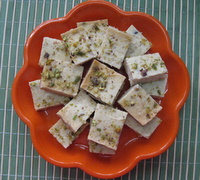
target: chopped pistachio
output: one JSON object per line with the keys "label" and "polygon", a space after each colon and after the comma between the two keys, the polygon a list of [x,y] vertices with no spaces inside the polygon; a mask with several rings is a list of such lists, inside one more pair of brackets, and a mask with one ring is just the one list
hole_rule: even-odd
{"label": "chopped pistachio", "polygon": [[35,82],[31,82],[30,85],[32,86],[36,86],[38,84]]}
{"label": "chopped pistachio", "polygon": [[161,95],[161,91],[159,90],[157,90],[157,92],[160,96]]}
{"label": "chopped pistachio", "polygon": [[92,126],[96,126],[98,124],[97,121],[93,120],[92,122]]}
{"label": "chopped pistachio", "polygon": [[100,83],[99,90],[104,90],[106,87],[107,82],[105,81],[104,81]]}
{"label": "chopped pistachio", "polygon": [[77,116],[76,114],[73,118],[74,122],[76,120]]}
{"label": "chopped pistachio", "polygon": [[79,82],[81,78],[80,76],[76,76],[74,82],[73,83],[75,84]]}
{"label": "chopped pistachio", "polygon": [[96,31],[100,30],[98,26],[95,24],[94,27],[95,31]]}
{"label": "chopped pistachio", "polygon": [[101,132],[101,129],[99,128],[97,128],[97,131]]}
{"label": "chopped pistachio", "polygon": [[83,56],[87,54],[79,49],[78,48],[74,55]]}
{"label": "chopped pistachio", "polygon": [[154,62],[151,67],[155,70],[157,70],[157,66]]}
{"label": "chopped pistachio", "polygon": [[134,63],[132,66],[133,69],[137,69],[138,65],[137,63]]}
{"label": "chopped pistachio", "polygon": [[51,87],[53,87],[55,84],[52,80],[49,85]]}
{"label": "chopped pistachio", "polygon": [[66,49],[70,48],[69,47],[69,45],[67,44],[65,44]]}
{"label": "chopped pistachio", "polygon": [[63,39],[64,43],[65,42],[68,40],[66,36],[64,36]]}
{"label": "chopped pistachio", "polygon": [[121,131],[121,127],[116,127],[115,130],[115,132],[119,134]]}
{"label": "chopped pistachio", "polygon": [[155,108],[159,105],[157,103],[154,103],[154,108]]}
{"label": "chopped pistachio", "polygon": [[50,64],[54,61],[51,59],[47,59],[46,64],[47,65],[52,65]]}
{"label": "chopped pistachio", "polygon": [[71,83],[66,83],[66,87],[69,88],[71,87]]}
{"label": "chopped pistachio", "polygon": [[147,40],[146,39],[142,39],[141,42],[144,46],[145,45],[147,44]]}

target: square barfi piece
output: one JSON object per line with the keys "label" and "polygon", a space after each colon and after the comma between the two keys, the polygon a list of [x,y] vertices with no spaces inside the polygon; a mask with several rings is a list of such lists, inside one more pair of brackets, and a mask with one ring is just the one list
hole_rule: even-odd
{"label": "square barfi piece", "polygon": [[88,125],[90,123],[87,123],[81,126],[78,131],[74,133],[74,132],[69,129],[65,122],[61,119],[59,119],[49,130],[49,131],[64,148],[65,148],[69,147],[70,143],[71,145],[72,143],[81,133]]}
{"label": "square barfi piece", "polygon": [[150,49],[152,45],[151,42],[150,42],[143,36],[141,32],[139,32],[132,24],[127,30],[126,32],[132,36],[132,38],[130,46],[127,52],[126,57],[130,58],[131,57],[142,55],[143,55]]}
{"label": "square barfi piece", "polygon": [[164,97],[165,94],[167,90],[167,82],[168,76],[167,73],[164,77],[159,79],[159,80],[146,83],[143,83],[139,85],[149,94],[153,97],[157,98],[161,98]]}
{"label": "square barfi piece", "polygon": [[131,36],[126,33],[119,30],[113,27],[111,27],[109,26],[103,39],[101,47],[99,54],[99,60],[109,65],[118,69],[120,69],[124,60],[125,56],[127,52],[132,39]]}
{"label": "square barfi piece", "polygon": [[137,133],[141,136],[147,138],[145,139],[149,139],[150,137],[156,129],[160,124],[161,123],[161,119],[157,118],[159,117],[154,117],[150,122],[143,126],[144,125],[142,125],[130,115],[128,115],[126,121],[125,120],[125,125],[126,125]]}
{"label": "square barfi piece", "polygon": [[46,37],[44,37],[43,40],[41,52],[39,61],[39,65],[42,67],[43,67],[48,59],[55,59],[57,60],[71,62],[70,55],[69,57],[69,52],[68,52],[66,47],[63,41],[57,39]]}
{"label": "square barfi piece", "polygon": [[92,141],[105,146],[111,149],[116,150],[117,148],[121,132],[124,125],[124,123],[126,119],[127,113],[118,109],[116,109],[112,107],[107,105],[97,104],[96,110],[95,111],[94,116],[90,124],[90,128],[89,132],[88,139]]}
{"label": "square barfi piece", "polygon": [[69,127],[73,132],[76,132],[82,125],[86,123],[86,121],[94,111],[96,107],[96,102],[88,95],[84,91],[80,91],[76,97],[74,98],[66,105],[60,110],[57,113],[57,114]]}
{"label": "square barfi piece", "polygon": [[126,77],[118,73],[112,69],[101,63],[96,60],[94,60],[89,69],[86,75],[83,80],[82,85],[81,83],[81,88],[90,93],[93,97],[101,102],[111,105],[113,104],[117,97],[124,83],[124,81]]}
{"label": "square barfi piece", "polygon": [[49,59],[46,63],[41,74],[42,75],[41,80],[40,87],[45,90],[50,91],[55,93],[72,97],[76,96],[77,92],[78,92],[80,83],[82,78],[83,68],[84,70],[83,66],[75,65],[71,63],[69,63],[65,61],[58,61]]}
{"label": "square barfi piece", "polygon": [[89,38],[88,37],[86,32],[82,26],[81,26],[74,29],[72,29],[62,34],[61,35],[62,38],[70,54],[70,56],[73,62],[77,65],[83,64],[84,63],[90,60],[95,57],[95,53],[92,51]]}
{"label": "square barfi piece", "polygon": [[124,64],[127,75],[128,75],[131,86],[135,84],[140,83],[149,82],[157,80],[165,76],[165,75],[168,71],[163,60],[162,59],[159,53],[156,53],[152,54],[147,54],[130,58],[126,58]]}
{"label": "square barfi piece", "polygon": [[108,26],[108,21],[107,19],[103,19],[103,20],[90,21],[82,22],[78,22],[77,25],[78,27],[81,26],[83,27],[87,34],[91,47],[92,51],[95,52],[96,56],[98,56],[102,42],[103,37]]}
{"label": "square barfi piece", "polygon": [[144,125],[151,121],[157,114],[162,108],[146,91],[137,84],[137,85],[131,87],[118,101],[118,102],[121,106],[123,108],[131,115],[142,125]]}
{"label": "square barfi piece", "polygon": [[105,146],[92,141],[89,141],[89,152],[93,153],[102,154],[111,155],[115,154],[115,150],[109,148]]}
{"label": "square barfi piece", "polygon": [[37,80],[29,82],[29,84],[33,100],[35,110],[42,110],[50,107],[59,105],[63,104],[67,104],[70,100],[69,97],[64,96],[55,94],[41,89],[40,86],[40,80]]}

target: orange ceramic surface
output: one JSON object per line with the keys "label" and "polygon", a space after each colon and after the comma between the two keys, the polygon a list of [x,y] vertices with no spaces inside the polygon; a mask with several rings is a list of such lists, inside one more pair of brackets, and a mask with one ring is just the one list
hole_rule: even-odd
{"label": "orange ceramic surface", "polygon": [[[84,2],[78,5],[69,12],[65,17],[49,20],[43,23],[33,30],[26,42],[24,50],[24,64],[18,73],[13,83],[12,92],[12,97],[14,108],[21,119],[27,124],[30,129],[31,137],[35,148],[42,157],[49,162],[55,165],[63,167],[78,167],[90,175],[101,178],[112,178],[117,177],[129,172],[141,160],[151,158],[157,156],[167,150],[174,141],[179,128],[179,111],[185,102],[189,92],[189,77],[188,72],[182,60],[172,51],[169,36],[162,24],[153,17],[147,14],[139,12],[127,12],[123,11],[116,6],[108,2],[99,0],[93,0]],[[126,30],[132,24],[148,38],[153,45],[149,53],[159,52],[164,60],[169,71],[168,90],[164,98],[160,100],[163,107],[162,111],[158,115],[162,120],[161,124],[152,135],[149,140],[142,138],[138,138],[136,134],[128,127],[124,127],[116,154],[112,156],[89,153],[87,140],[88,128],[81,135],[69,148],[65,149],[55,140],[48,130],[58,119],[56,112],[62,107],[50,108],[45,111],[35,111],[33,105],[31,94],[29,87],[28,82],[40,78],[41,69],[38,64],[43,37],[47,37],[61,39],[60,34],[72,28],[76,28],[76,23],[82,21],[98,20],[99,19],[109,19],[109,25],[116,27],[121,30]]]}

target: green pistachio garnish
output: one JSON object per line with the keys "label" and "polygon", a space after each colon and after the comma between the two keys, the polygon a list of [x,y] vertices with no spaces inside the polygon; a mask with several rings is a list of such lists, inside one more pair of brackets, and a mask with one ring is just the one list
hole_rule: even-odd
{"label": "green pistachio garnish", "polygon": [[96,31],[100,30],[98,26],[95,24],[94,27],[95,31]]}
{"label": "green pistachio garnish", "polygon": [[133,69],[137,69],[138,65],[137,63],[134,63],[132,66]]}
{"label": "green pistachio garnish", "polygon": [[55,60],[49,59],[47,59],[46,64],[47,65],[51,65],[51,63]]}
{"label": "green pistachio garnish", "polygon": [[76,114],[73,118],[74,122],[77,118],[77,115]]}
{"label": "green pistachio garnish", "polygon": [[154,65],[153,63],[151,67],[155,70],[157,70],[157,66],[154,62]]}
{"label": "green pistachio garnish", "polygon": [[77,49],[77,51],[73,54],[76,55],[81,56],[85,56],[87,54],[79,49]]}
{"label": "green pistachio garnish", "polygon": [[80,81],[81,77],[80,76],[76,76],[74,82],[72,83],[76,84]]}

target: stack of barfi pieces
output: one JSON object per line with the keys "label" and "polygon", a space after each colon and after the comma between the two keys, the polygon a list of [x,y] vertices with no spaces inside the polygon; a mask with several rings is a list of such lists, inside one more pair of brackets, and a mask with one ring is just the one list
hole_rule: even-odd
{"label": "stack of barfi pieces", "polygon": [[[87,126],[90,126],[88,135],[89,151],[93,153],[110,154],[115,154],[119,143],[121,133],[124,125],[127,125],[141,136],[149,138],[161,121],[157,116],[158,112],[163,108],[153,99],[163,97],[166,91],[167,77],[167,68],[159,53],[150,54],[146,54],[152,45],[132,24],[125,32],[108,25],[108,19],[94,21],[78,22],[77,27],[61,34],[62,40],[55,39],[48,37],[44,37],[39,61],[39,65],[43,68],[40,79],[35,80],[29,83],[33,99],[33,103],[35,110],[41,110],[62,104],[63,106],[57,113],[59,120],[48,130],[65,149],[73,142]],[[118,72],[123,65],[126,71],[130,84],[130,89],[124,93],[120,98],[119,95],[123,88],[126,77]],[[90,66],[85,75],[83,75],[85,62],[91,61]],[[116,101],[123,109],[116,108]]]}

